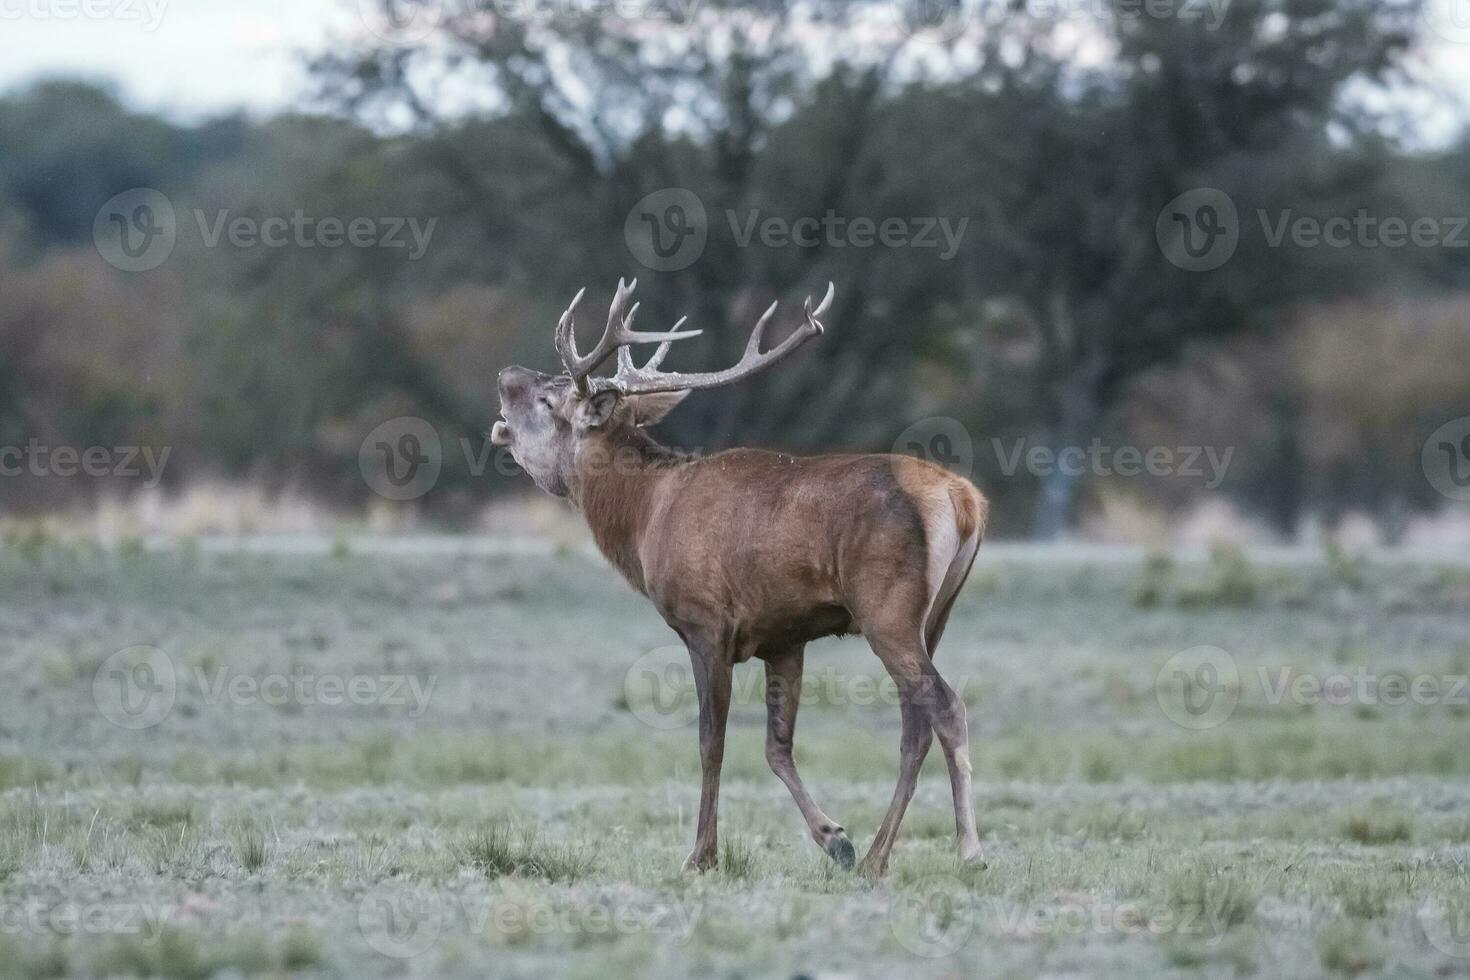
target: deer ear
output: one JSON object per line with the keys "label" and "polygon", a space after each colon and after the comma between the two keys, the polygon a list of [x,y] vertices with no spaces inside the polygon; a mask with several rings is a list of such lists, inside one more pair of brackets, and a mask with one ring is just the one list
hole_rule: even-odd
{"label": "deer ear", "polygon": [[577,427],[583,429],[593,429],[605,426],[612,418],[621,396],[617,391],[604,390],[595,393],[580,402],[574,411],[574,421]]}
{"label": "deer ear", "polygon": [[688,390],[631,396],[629,400],[633,408],[636,426],[643,427],[654,425],[661,421],[692,392]]}

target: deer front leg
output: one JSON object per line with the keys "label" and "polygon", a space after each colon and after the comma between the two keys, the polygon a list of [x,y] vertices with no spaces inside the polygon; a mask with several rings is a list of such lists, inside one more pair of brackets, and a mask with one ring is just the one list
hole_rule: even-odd
{"label": "deer front leg", "polygon": [[804,647],[798,646],[764,654],[766,662],[766,695],[768,714],[766,757],[772,770],[788,788],[809,828],[812,838],[833,860],[847,870],[855,864],[855,851],[845,829],[817,806],[805,788],[794,764],[793,751],[794,729],[799,703],[804,664]]}
{"label": "deer front leg", "polygon": [[702,778],[701,798],[694,848],[684,865],[686,871],[706,871],[718,865],[718,842],[717,817],[721,767],[731,690],[733,664],[723,651],[691,643],[690,649],[699,707],[699,726]]}

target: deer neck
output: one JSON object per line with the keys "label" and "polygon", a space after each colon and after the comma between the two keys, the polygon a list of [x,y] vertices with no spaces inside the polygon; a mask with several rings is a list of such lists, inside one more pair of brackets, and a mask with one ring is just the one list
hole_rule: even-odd
{"label": "deer neck", "polygon": [[650,519],[657,489],[672,469],[684,460],[683,456],[658,444],[640,429],[629,435],[592,441],[578,456],[573,498],[584,517],[602,554],[639,592],[646,592],[640,550]]}

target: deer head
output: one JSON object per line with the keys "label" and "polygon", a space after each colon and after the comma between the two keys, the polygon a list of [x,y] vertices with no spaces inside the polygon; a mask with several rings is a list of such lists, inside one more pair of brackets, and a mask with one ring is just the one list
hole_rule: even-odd
{"label": "deer head", "polygon": [[[789,336],[767,352],[760,350],[765,330],[778,306],[773,303],[758,321],[737,364],[722,371],[690,374],[660,371],[660,366],[675,342],[701,335],[701,330],[681,330],[685,318],[663,333],[637,332],[634,327],[639,304],[627,305],[637,284],[619,281],[602,337],[588,355],[579,354],[575,337],[574,314],[587,290],[580,291],[559,320],[554,341],[566,374],[550,375],[521,367],[509,367],[500,373],[498,382],[502,413],[491,433],[492,444],[509,448],[517,462],[545,492],[564,497],[571,493],[579,449],[591,439],[624,440],[637,430],[660,421],[691,392],[734,384],[781,360],[824,329],[821,319],[830,308],[836,290],[831,283],[820,305],[807,298],[803,322]],[[641,344],[658,344],[654,353],[641,367],[634,363],[631,347]],[[611,377],[592,377],[592,373],[616,352],[617,370]]]}

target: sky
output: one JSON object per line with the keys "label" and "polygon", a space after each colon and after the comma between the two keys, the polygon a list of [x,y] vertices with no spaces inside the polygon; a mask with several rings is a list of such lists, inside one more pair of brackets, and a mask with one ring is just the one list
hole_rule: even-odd
{"label": "sky", "polygon": [[10,90],[37,77],[62,75],[112,81],[130,104],[185,120],[242,108],[255,114],[266,114],[298,103],[307,86],[302,53],[324,49],[336,37],[361,36],[366,27],[356,11],[356,0],[0,0],[0,89]]}
{"label": "sky", "polygon": [[[367,38],[382,22],[374,16],[377,0],[0,0],[0,91],[11,90],[39,77],[64,75],[102,80],[114,84],[131,105],[185,121],[239,109],[262,116],[301,105],[309,86],[303,62],[306,55],[349,40]],[[1433,20],[1424,46],[1414,57],[1424,75],[1470,97],[1470,0],[1428,0]],[[1422,113],[1428,143],[1456,125],[1443,109]],[[494,0],[498,2],[606,5],[613,0]],[[1086,0],[1076,0],[1077,10],[1087,10]],[[1201,0],[1208,3],[1226,3],[1230,0]]]}

